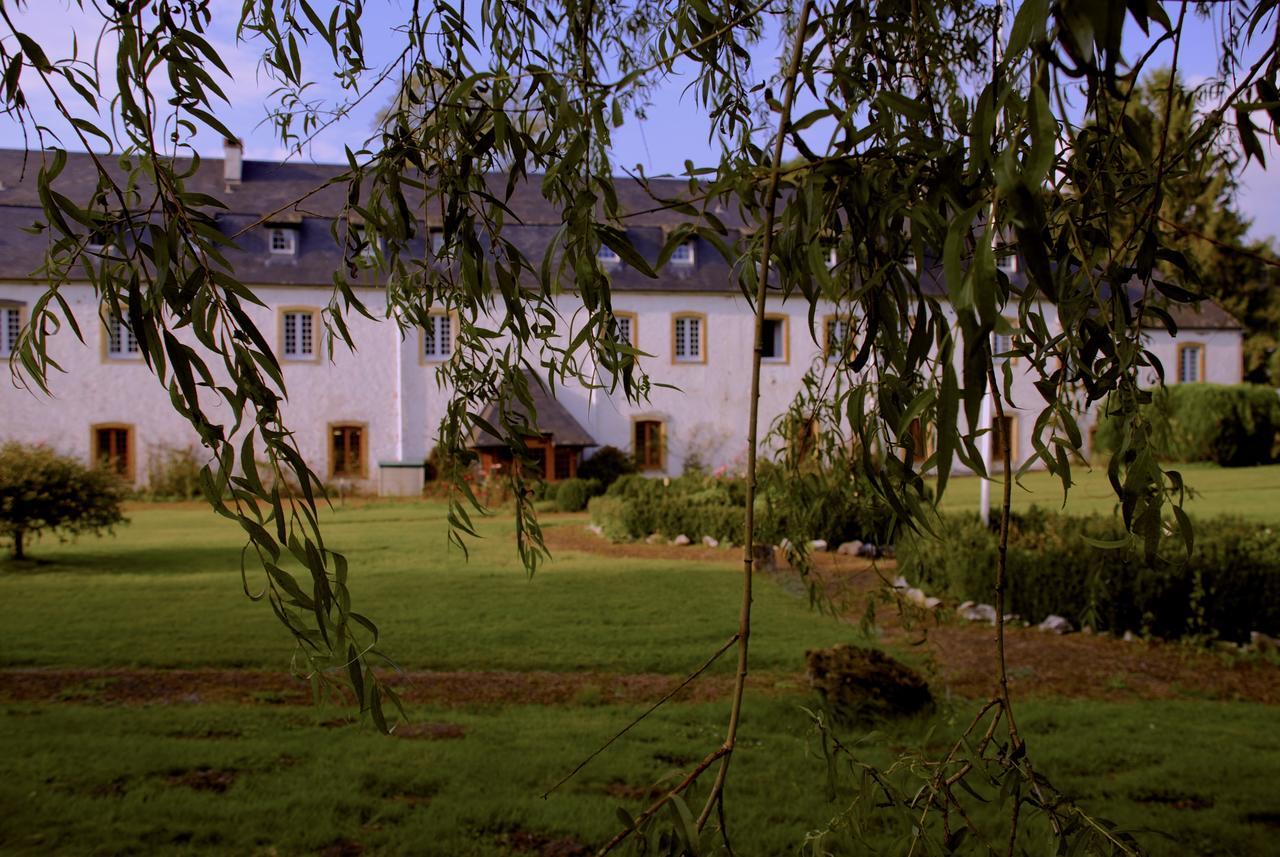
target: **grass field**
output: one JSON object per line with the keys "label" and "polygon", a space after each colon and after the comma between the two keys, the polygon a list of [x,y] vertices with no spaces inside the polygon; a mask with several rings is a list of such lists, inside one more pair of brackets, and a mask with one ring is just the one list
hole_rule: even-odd
{"label": "grass field", "polygon": [[[1181,472],[1193,493],[1186,506],[1192,516],[1232,515],[1269,523],[1280,523],[1280,465],[1240,468],[1221,468],[1201,462],[1168,466]],[[1091,469],[1081,465],[1072,469],[1073,485],[1066,498],[1066,509],[1073,514],[1112,513],[1116,506],[1115,494],[1107,477],[1105,464]],[[1042,471],[1028,473],[1014,485],[1012,496],[1014,511],[1025,509],[1034,504],[1056,510],[1062,508],[1064,499],[1060,480]],[[944,511],[957,512],[978,511],[980,480],[973,477],[958,477],[950,480],[941,506]],[[1001,496],[1002,484],[998,476],[992,487],[992,507],[997,509]]]}
{"label": "grass field", "polygon": [[[386,738],[357,727],[322,726],[339,711],[302,708],[170,706],[126,709],[62,705],[6,707],[0,714],[0,849],[7,854],[111,854],[134,853],[280,854],[359,853],[324,849],[359,844],[369,854],[504,855],[503,837],[522,832],[533,842],[567,838],[598,844],[617,831],[616,807],[636,813],[646,805],[649,785],[698,758],[722,735],[722,705],[675,705],[662,710],[546,801],[540,795],[583,755],[638,712],[635,708],[514,706],[413,711],[414,718],[459,725],[466,735],[448,741]],[[1125,828],[1163,832],[1138,835],[1154,855],[1265,855],[1273,852],[1280,812],[1271,784],[1280,754],[1274,710],[1254,705],[1191,702],[1107,704],[1027,702],[1020,712],[1038,769],[1088,808]],[[729,795],[735,844],[741,855],[790,855],[804,836],[846,808],[848,787],[826,800],[826,769],[798,701],[760,700],[750,705]],[[868,761],[888,763],[887,747],[922,745],[928,723],[913,723],[887,730],[869,745]],[[828,843],[833,854],[869,853],[836,836]]]}
{"label": "grass field", "polygon": [[[383,633],[384,651],[406,669],[460,670],[483,669],[680,673],[701,662],[737,629],[739,566],[727,549],[723,566],[691,561],[660,563],[582,555],[561,556],[528,579],[515,556],[511,518],[491,518],[481,523],[482,538],[471,543],[471,562],[447,546],[443,505],[417,503],[360,505],[338,510],[324,520],[328,543],[351,556],[351,580],[357,608],[376,619]],[[46,538],[29,549],[42,563],[17,565],[0,559],[0,599],[12,605],[0,651],[0,664],[42,666],[222,666],[285,669],[292,649],[266,603],[251,603],[242,592],[239,568],[241,541],[237,527],[194,505],[186,509],[139,510],[115,537],[82,539],[65,545]],[[753,660],[758,669],[800,670],[804,649],[844,639],[849,630],[833,620],[813,616],[805,605],[770,587],[759,592]]]}
{"label": "grass field", "polygon": [[[95,697],[92,680],[73,699],[0,704],[0,854],[573,854],[556,840],[598,844],[617,830],[616,808],[642,810],[654,782],[689,765],[722,740],[723,704],[668,704],[546,801],[541,792],[640,710],[638,706],[601,704],[607,694],[585,692],[570,705],[469,704],[411,708],[412,721],[447,725],[412,737],[385,737],[345,723],[351,709],[272,704],[233,705],[178,698],[152,704],[115,704]],[[438,505],[375,503],[338,509],[325,520],[329,540],[350,554],[356,599],[382,625],[387,651],[409,669],[683,674],[723,642],[735,627],[738,567],[727,550],[724,563],[607,558],[566,553],[528,580],[514,558],[511,521],[500,516],[486,521],[469,563],[446,548],[442,510]],[[137,508],[116,536],[61,544],[49,539],[31,546],[38,563],[0,562],[0,595],[6,607],[0,667],[223,667],[283,671],[290,644],[265,605],[251,603],[240,593],[238,530],[199,508]],[[1116,703],[1028,700],[1018,709],[1039,770],[1089,809],[1125,827],[1165,831],[1140,835],[1153,854],[1266,855],[1280,832],[1280,805],[1271,786],[1280,758],[1275,709],[1252,704],[1180,701]],[[817,701],[800,687],[749,701],[729,794],[735,847],[740,855],[791,855],[805,836],[845,809],[848,790],[827,799],[825,769],[803,708]],[[753,661],[757,672],[799,673],[805,648],[858,639],[853,627],[815,614],[767,578],[757,585]],[[937,749],[973,714],[974,702],[953,699],[930,719],[894,725],[863,744],[868,760],[883,764],[907,746]],[[836,837],[827,843],[831,854],[863,854],[866,849]],[[580,516],[552,522],[580,526]]]}

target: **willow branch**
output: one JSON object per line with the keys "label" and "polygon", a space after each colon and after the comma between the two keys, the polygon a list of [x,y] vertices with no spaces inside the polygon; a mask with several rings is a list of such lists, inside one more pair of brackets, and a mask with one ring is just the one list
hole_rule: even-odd
{"label": "willow branch", "polygon": [[755,301],[754,335],[747,443],[747,474],[743,551],[743,581],[738,634],[738,670],[732,697],[723,758],[704,807],[697,820],[697,829],[702,830],[721,797],[738,731],[748,669],[754,557],[754,505],[757,482],[757,446],[759,434],[759,402],[761,369],[763,353],[763,329],[778,196],[785,138],[790,122],[812,0],[806,0],[800,12],[785,80],[781,115],[774,143],[769,183],[766,192],[766,211]]}

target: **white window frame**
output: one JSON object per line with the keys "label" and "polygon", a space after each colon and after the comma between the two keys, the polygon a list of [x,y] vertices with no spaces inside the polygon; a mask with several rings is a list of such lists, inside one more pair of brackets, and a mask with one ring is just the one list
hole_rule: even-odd
{"label": "white window frame", "polygon": [[[707,334],[706,315],[699,313],[681,313],[672,318],[672,359],[674,363],[706,363],[706,340]],[[680,351],[683,343],[683,353]]]}
{"label": "white window frame", "polygon": [[996,256],[996,266],[998,270],[1007,273],[1016,273],[1018,270],[1018,258],[1015,252],[1006,254],[1000,254]]}
{"label": "white window frame", "polygon": [[23,308],[21,304],[5,302],[0,302],[0,357],[10,357],[14,352],[23,322]]}
{"label": "white window frame", "polygon": [[998,363],[1002,363],[1013,358],[1012,352],[1015,344],[1014,335],[1011,333],[998,333],[993,331],[991,340],[992,354],[994,360]]}
{"label": "white window frame", "polygon": [[[313,309],[299,307],[282,309],[280,319],[280,355],[283,360],[291,362],[316,362],[319,357],[319,332],[318,313]],[[293,339],[293,351],[289,348],[291,335]],[[293,322],[294,330],[290,331],[291,322]]]}
{"label": "white window frame", "polygon": [[[617,325],[618,337],[619,340],[634,348],[637,342],[637,329],[638,325],[636,313],[628,312],[614,312],[614,319]],[[625,324],[625,332],[623,328],[624,323]]]}
{"label": "white window frame", "polygon": [[[1206,352],[1203,343],[1198,342],[1178,343],[1176,355],[1177,359],[1177,375],[1178,383],[1203,383],[1206,369]],[[1184,371],[1187,366],[1187,360],[1189,356],[1193,356],[1192,368],[1194,377],[1186,377]]]}
{"label": "white window frame", "polygon": [[428,318],[428,325],[422,328],[420,356],[423,362],[440,362],[448,360],[453,356],[455,333],[453,316],[445,313],[433,313]]}
{"label": "white window frame", "polygon": [[696,251],[693,240],[691,239],[678,245],[674,248],[670,258],[671,264],[680,267],[694,267],[696,264]]}
{"label": "white window frame", "polygon": [[113,360],[126,360],[141,359],[142,355],[137,338],[121,314],[110,310],[105,322],[104,335],[104,352],[106,357]]}
{"label": "white window frame", "polygon": [[621,258],[614,250],[606,245],[601,245],[596,252],[596,257],[598,262],[603,265],[610,266],[621,264]]}
{"label": "white window frame", "polygon": [[786,364],[789,359],[789,319],[786,315],[770,314],[763,319],[765,326],[762,326],[762,336],[767,330],[767,325],[771,323],[775,324],[776,340],[773,344],[777,346],[775,356],[762,355],[761,359],[763,363]]}
{"label": "white window frame", "polygon": [[[291,227],[271,227],[268,234],[268,248],[271,255],[293,256],[297,254],[298,238],[298,230]],[[282,239],[281,245],[277,246],[277,238]]]}

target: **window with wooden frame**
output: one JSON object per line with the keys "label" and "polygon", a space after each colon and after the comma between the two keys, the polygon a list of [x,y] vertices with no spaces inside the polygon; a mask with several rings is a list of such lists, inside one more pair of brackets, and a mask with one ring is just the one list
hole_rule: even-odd
{"label": "window with wooden frame", "polygon": [[762,321],[762,361],[768,363],[787,363],[789,359],[789,321],[788,316],[780,314],[766,316]]}
{"label": "window with wooden frame", "polygon": [[1177,379],[1179,383],[1195,383],[1202,382],[1205,377],[1205,349],[1202,343],[1186,343],[1177,345]]}
{"label": "window with wooden frame", "polygon": [[91,459],[94,465],[112,471],[126,481],[132,482],[134,478],[134,457],[133,426],[126,424],[99,424],[91,427]]}
{"label": "window with wooden frame", "polygon": [[296,307],[280,309],[279,354],[283,360],[295,362],[313,362],[319,360],[319,311],[313,308]]}
{"label": "window with wooden frame", "polygon": [[909,448],[914,461],[924,461],[928,457],[932,440],[928,428],[920,419],[916,417],[909,426]]}
{"label": "window with wooden frame", "polygon": [[706,363],[706,318],[704,314],[684,313],[673,316],[672,339],[672,348],[673,362]]}
{"label": "window with wooden frame", "polygon": [[115,360],[132,360],[141,359],[141,351],[139,343],[131,328],[121,314],[114,310],[109,310],[104,323],[104,334],[103,353],[105,358]]}
{"label": "window with wooden frame", "polygon": [[1016,464],[1017,455],[1016,440],[1017,421],[1014,416],[993,417],[991,433],[991,465],[993,469],[1003,468],[1004,457],[1007,449],[1010,454],[1012,461]]}
{"label": "window with wooden frame", "polygon": [[0,357],[9,357],[14,353],[23,323],[23,305],[16,302],[0,300]]}
{"label": "window with wooden frame", "polygon": [[665,470],[665,427],[663,421],[650,419],[634,420],[633,427],[633,455],[637,468],[641,470]]}
{"label": "window with wooden frame", "polygon": [[823,355],[828,359],[837,358],[850,354],[852,350],[852,336],[853,332],[851,320],[847,316],[837,315],[827,315],[824,320]]}
{"label": "window with wooden frame", "polygon": [[285,255],[289,256],[296,255],[298,240],[298,230],[291,227],[270,227],[268,240],[269,252],[273,255]]}
{"label": "window with wooden frame", "polygon": [[636,313],[628,312],[614,312],[614,329],[617,340],[637,348],[638,336],[638,326]]}
{"label": "window with wooden frame", "polygon": [[329,429],[329,469],[330,479],[362,479],[366,477],[367,471],[365,462],[366,452],[366,428],[364,424],[352,423],[348,424],[330,424]]}
{"label": "window with wooden frame", "polygon": [[427,318],[427,323],[422,329],[422,334],[420,355],[423,362],[435,362],[447,360],[452,356],[454,348],[454,319],[452,315],[442,312],[432,314]]}

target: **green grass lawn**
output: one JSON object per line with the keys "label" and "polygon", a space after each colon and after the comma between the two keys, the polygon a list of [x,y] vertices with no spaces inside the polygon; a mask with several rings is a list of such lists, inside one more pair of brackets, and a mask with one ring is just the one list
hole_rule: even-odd
{"label": "green grass lawn", "polygon": [[[1280,465],[1240,468],[1222,468],[1202,462],[1167,466],[1181,472],[1194,494],[1187,503],[1189,514],[1199,517],[1233,515],[1269,523],[1280,523]],[[1067,497],[1067,510],[1073,514],[1112,513],[1117,505],[1104,463],[1091,469],[1083,465],[1072,466],[1073,485]],[[1034,504],[1056,510],[1063,507],[1063,493],[1060,480],[1042,471],[1028,473],[1014,485],[1012,496],[1014,511],[1023,510]],[[945,512],[977,512],[979,503],[980,480],[973,477],[959,477],[950,479],[941,507]],[[992,485],[992,507],[999,508],[1002,487],[1001,476]]]}
{"label": "green grass lawn", "polygon": [[[334,725],[354,711],[334,707],[88,704],[84,701],[0,706],[0,854],[356,854],[460,855],[537,854],[542,844],[566,836],[597,845],[617,830],[616,809],[641,810],[648,786],[699,758],[723,739],[725,705],[680,703],[664,707],[547,801],[541,792],[640,710],[632,706],[594,705],[586,694],[574,706],[504,705],[411,709],[412,719],[457,724],[466,734],[450,741],[383,737],[363,727]],[[327,539],[350,554],[356,603],[382,625],[386,650],[408,669],[603,671],[681,674],[700,662],[735,630],[740,575],[732,552],[723,564],[612,558],[566,553],[529,580],[514,558],[510,518],[486,519],[469,561],[447,548],[440,505],[378,503],[345,507],[325,516]],[[0,658],[2,666],[111,667],[124,666],[286,668],[292,646],[266,606],[240,593],[238,530],[202,508],[140,508],[114,537],[32,545],[38,563],[0,562],[0,595],[6,608]],[[1172,839],[1146,833],[1142,839],[1154,854],[1265,855],[1279,833],[1280,809],[1272,784],[1280,759],[1275,709],[1244,703],[1027,701],[1018,709],[1038,769],[1087,808],[1125,827],[1167,831]],[[749,699],[729,792],[736,849],[742,855],[786,855],[848,805],[847,788],[827,800],[826,770],[801,707],[816,701],[799,689],[783,697]],[[855,628],[812,613],[805,603],[766,578],[756,588],[753,669],[798,673],[805,648],[857,639]],[[904,748],[924,745],[936,753],[972,714],[975,704],[957,700],[932,718],[892,726],[863,744],[868,760],[884,765]],[[867,849],[836,837],[825,843],[832,854],[864,854]],[[555,518],[553,525],[579,526],[580,516]]]}
{"label": "green grass lawn", "polygon": [[[441,670],[580,670],[676,673],[690,671],[737,630],[740,566],[728,550],[723,565],[696,562],[661,562],[572,554],[555,558],[530,579],[516,560],[511,517],[489,518],[479,525],[484,538],[472,541],[470,562],[448,545],[442,504],[376,504],[343,508],[323,518],[327,541],[350,556],[354,605],[380,625],[384,651],[405,668]],[[47,538],[29,548],[42,564],[0,563],[0,598],[8,606],[0,652],[0,664],[44,666],[223,666],[284,669],[293,645],[265,602],[252,603],[242,593],[239,564],[242,541],[238,528],[201,508],[143,510],[130,513],[132,523],[104,539],[84,538],[65,545]],[[800,671],[805,649],[850,638],[850,627],[812,614],[805,604],[766,584],[757,592],[752,661],[758,670]],[[556,525],[582,526],[585,517],[557,518]]]}
{"label": "green grass lawn", "polygon": [[[648,786],[703,755],[722,735],[722,705],[673,705],[646,722],[546,801],[540,795],[582,756],[637,712],[632,708],[518,706],[414,711],[414,717],[462,726],[466,735],[453,741],[387,738],[356,727],[325,727],[335,711],[286,708],[13,706],[0,710],[0,850],[7,854],[113,854],[130,853],[315,854],[339,843],[359,843],[369,854],[505,855],[502,837],[519,831],[546,841],[567,837],[598,844],[617,831],[616,807],[639,812]],[[1125,828],[1163,831],[1137,834],[1153,855],[1262,855],[1273,852],[1280,810],[1271,786],[1280,750],[1274,710],[1255,705],[1189,702],[1111,704],[1033,702],[1021,707],[1022,725],[1040,772],[1086,807]],[[826,769],[805,714],[794,701],[761,700],[749,706],[728,799],[734,844],[741,855],[792,855],[806,834],[842,811],[850,799],[847,781],[827,800]],[[888,763],[891,748],[928,745],[933,751],[968,712],[961,709],[930,736],[927,722],[891,728],[864,744],[868,762]],[[869,854],[840,836],[826,842],[832,854]],[[988,816],[974,799],[969,809],[982,824]],[[1025,853],[1046,853],[1034,838]],[[887,846],[884,835],[871,831],[871,840]]]}

